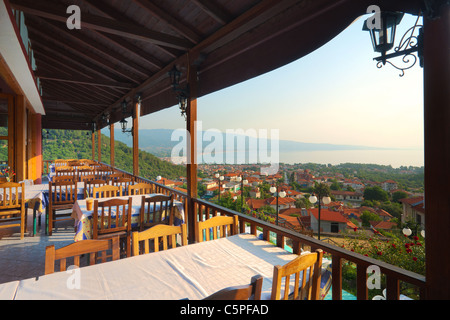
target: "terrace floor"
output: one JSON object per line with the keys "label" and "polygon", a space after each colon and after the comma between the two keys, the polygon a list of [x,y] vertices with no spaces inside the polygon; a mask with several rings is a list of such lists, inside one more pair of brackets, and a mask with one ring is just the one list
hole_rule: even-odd
{"label": "terrace floor", "polygon": [[45,250],[46,246],[54,244],[57,249],[73,242],[74,236],[74,229],[72,221],[58,222],[51,238],[45,234],[45,223],[44,219],[45,215],[41,215],[41,227],[37,226],[37,234],[32,238],[33,214],[33,210],[27,209],[27,231],[23,240],[20,239],[20,228],[16,227],[4,229],[0,229],[0,283],[4,283],[12,281],[26,279],[44,275],[45,255]]}

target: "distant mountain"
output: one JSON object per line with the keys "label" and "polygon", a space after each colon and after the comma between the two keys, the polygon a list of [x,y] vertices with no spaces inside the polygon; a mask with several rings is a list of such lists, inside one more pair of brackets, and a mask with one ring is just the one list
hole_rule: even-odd
{"label": "distant mountain", "polygon": [[[181,140],[171,141],[174,130],[168,129],[141,129],[139,132],[139,145],[140,149],[153,154],[159,157],[170,157],[173,148],[179,144]],[[365,146],[345,145],[341,145],[321,143],[308,143],[285,140],[279,140],[279,152],[302,151],[324,151],[347,150],[380,150],[384,148],[377,148]],[[267,142],[268,149],[270,150],[270,140],[252,138],[247,136],[232,135],[228,136],[235,138],[235,150],[238,150],[238,139],[245,138],[245,151],[248,152],[250,148],[249,149],[250,142],[256,143],[257,147],[259,143],[265,144]],[[123,134],[120,129],[116,129],[115,134],[115,139],[124,143],[132,147],[132,135]],[[225,149],[227,135],[221,132],[222,143]],[[204,148],[213,142],[207,141],[203,141],[203,148]],[[110,133],[106,130],[104,134],[108,135]],[[173,139],[177,138],[182,139],[175,135]],[[201,132],[203,137],[205,132]],[[181,136],[185,139],[185,135]]]}

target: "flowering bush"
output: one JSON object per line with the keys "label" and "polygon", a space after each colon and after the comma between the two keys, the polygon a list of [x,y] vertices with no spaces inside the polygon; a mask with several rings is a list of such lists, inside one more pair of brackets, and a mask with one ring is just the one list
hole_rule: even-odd
{"label": "flowering bush", "polygon": [[349,250],[359,253],[365,256],[371,257],[413,272],[423,275],[425,275],[425,251],[424,238],[414,235],[409,236],[389,234],[390,238],[384,237],[380,232],[375,231],[373,235],[369,235],[365,232],[355,228],[349,235],[345,237],[344,247]]}

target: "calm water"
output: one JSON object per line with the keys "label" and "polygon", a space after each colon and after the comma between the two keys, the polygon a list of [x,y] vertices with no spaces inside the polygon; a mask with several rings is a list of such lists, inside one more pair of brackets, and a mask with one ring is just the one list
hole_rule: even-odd
{"label": "calm water", "polygon": [[298,163],[316,163],[336,165],[342,163],[361,163],[385,165],[390,165],[395,168],[402,166],[424,166],[424,149],[409,149],[407,150],[357,150],[335,151],[305,151],[283,152],[280,153],[280,162],[291,164]]}

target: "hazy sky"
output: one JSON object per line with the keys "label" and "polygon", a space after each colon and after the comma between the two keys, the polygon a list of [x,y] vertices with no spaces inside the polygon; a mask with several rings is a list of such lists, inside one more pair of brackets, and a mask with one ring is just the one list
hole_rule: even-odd
{"label": "hazy sky", "polygon": [[[355,22],[334,39],[321,48],[301,59],[272,72],[203,97],[198,100],[198,120],[202,121],[203,129],[218,129],[224,132],[228,129],[279,129],[280,139],[304,142],[361,145],[380,147],[423,148],[423,71],[418,64],[406,72],[403,78],[399,77],[399,71],[388,65],[380,69],[376,68],[376,62],[372,60],[377,54],[373,51],[369,34],[362,31],[363,17]],[[141,118],[140,129],[176,129],[185,127],[185,120],[180,116],[178,105]],[[413,27],[416,17],[406,15],[399,26],[396,43],[408,28]]]}

